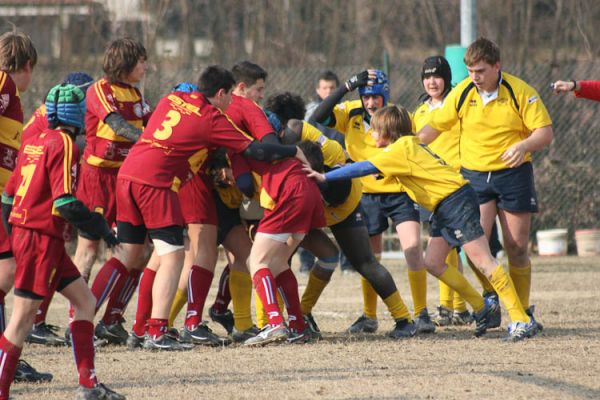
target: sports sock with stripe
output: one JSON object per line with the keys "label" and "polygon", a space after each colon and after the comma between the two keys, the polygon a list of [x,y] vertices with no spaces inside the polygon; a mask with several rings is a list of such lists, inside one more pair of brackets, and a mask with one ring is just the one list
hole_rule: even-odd
{"label": "sports sock with stripe", "polygon": [[277,276],[275,279],[287,310],[289,328],[299,332],[303,332],[305,328],[305,325],[301,309],[298,290],[298,283],[294,274],[290,268],[288,268]]}
{"label": "sports sock with stripe", "polygon": [[79,376],[79,384],[85,387],[90,388],[98,384],[96,376],[94,362],[95,352],[93,342],[94,330],[94,326],[91,321],[81,320],[75,320],[70,325],[72,337],[72,347],[76,365]]}
{"label": "sports sock with stripe", "polygon": [[202,314],[204,306],[212,281],[214,273],[196,265],[192,265],[188,279],[188,302],[185,325],[190,331],[196,328],[202,321]]}
{"label": "sports sock with stripe", "polygon": [[9,390],[14,378],[17,366],[22,350],[22,348],[15,345],[2,336],[0,339],[0,365],[4,366],[0,370],[0,398],[9,398]]}
{"label": "sports sock with stripe", "polygon": [[152,288],[156,275],[156,271],[146,268],[143,273],[140,282],[138,293],[138,300],[133,328],[132,330],[136,335],[141,337],[145,334],[147,326],[147,321],[150,317],[152,308]]}
{"label": "sports sock with stripe", "polygon": [[110,296],[112,292],[121,290],[129,275],[125,267],[117,258],[113,257],[106,262],[99,271],[91,287],[91,290],[97,301],[95,310],[97,312],[102,305]]}
{"label": "sports sock with stripe", "polygon": [[261,268],[253,275],[253,283],[257,294],[264,309],[265,314],[270,325],[278,325],[284,322],[281,314],[276,296],[277,290],[276,291],[277,286],[275,279],[268,268]]}
{"label": "sports sock with stripe", "polygon": [[227,309],[232,298],[230,291],[230,279],[229,279],[231,271],[228,264],[223,270],[220,277],[219,282],[217,294],[214,302],[211,308],[219,313],[224,313]]}

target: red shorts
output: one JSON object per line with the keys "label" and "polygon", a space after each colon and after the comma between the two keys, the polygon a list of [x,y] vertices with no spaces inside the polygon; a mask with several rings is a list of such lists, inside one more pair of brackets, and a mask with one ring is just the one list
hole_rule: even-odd
{"label": "red shorts", "polygon": [[30,292],[44,298],[58,289],[60,290],[81,275],[66,252],[64,240],[29,229],[17,227],[13,227],[12,234],[12,241],[16,262],[15,282],[14,284],[15,290]]}
{"label": "red shorts", "polygon": [[314,228],[320,228],[326,226],[323,204],[319,190],[316,184],[308,177],[303,177],[294,176],[285,181],[285,186],[281,191],[274,209],[265,211],[258,227],[257,232],[274,234],[287,233],[301,233],[305,234]]}
{"label": "red shorts", "polygon": [[90,210],[103,214],[109,225],[113,226],[116,219],[116,197],[115,192],[118,169],[97,168],[84,162],[82,165],[78,180],[78,184],[76,194],[77,199],[83,202]]}
{"label": "red shorts", "polygon": [[5,253],[7,253],[11,251],[11,247],[10,238],[7,234],[3,223],[0,223],[0,254]]}
{"label": "red shorts", "polygon": [[178,193],[180,205],[184,220],[186,224],[202,224],[217,225],[218,221],[212,185],[208,177],[204,174],[194,174],[193,178],[182,186]]}
{"label": "red shorts", "polygon": [[125,222],[135,226],[144,226],[148,229],[154,229],[176,225],[183,227],[184,223],[177,194],[171,190],[166,188],[158,188],[121,179],[117,179],[116,196],[118,205],[117,212],[117,221],[121,222]]}

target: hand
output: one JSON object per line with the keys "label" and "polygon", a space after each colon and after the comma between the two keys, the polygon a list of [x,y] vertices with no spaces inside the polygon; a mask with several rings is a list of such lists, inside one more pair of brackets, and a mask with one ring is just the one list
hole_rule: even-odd
{"label": "hand", "polygon": [[573,80],[569,81],[563,81],[559,80],[551,84],[551,88],[552,88],[555,94],[557,94],[576,90],[576,81]]}
{"label": "hand", "polygon": [[308,177],[313,179],[319,183],[325,183],[326,181],[325,175],[316,171],[313,170],[309,167],[305,167],[304,166],[303,171],[307,173]]}
{"label": "hand", "polygon": [[374,74],[370,74],[369,70],[365,70],[353,76],[345,82],[345,85],[349,92],[350,92],[358,88],[358,87],[367,85],[369,83],[369,79],[375,77]]}
{"label": "hand", "polygon": [[506,164],[510,168],[514,168],[519,166],[523,163],[526,153],[525,147],[522,141],[512,146],[508,149],[502,154],[501,158]]}
{"label": "hand", "polygon": [[303,152],[299,147],[295,147],[297,148],[296,156],[295,156],[305,167],[310,168],[310,164]]}
{"label": "hand", "polygon": [[108,248],[113,248],[119,245],[121,243],[120,242],[117,237],[113,234],[112,230],[104,234],[103,238]]}

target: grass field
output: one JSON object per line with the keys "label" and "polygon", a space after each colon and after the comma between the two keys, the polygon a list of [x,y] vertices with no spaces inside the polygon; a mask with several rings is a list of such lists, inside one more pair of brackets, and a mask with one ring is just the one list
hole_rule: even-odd
{"label": "grass field", "polygon": [[[185,353],[128,352],[124,347],[103,347],[96,354],[97,373],[101,380],[130,399],[465,399],[600,399],[600,258],[535,258],[532,298],[537,307],[537,319],[544,324],[545,331],[537,338],[514,344],[504,343],[505,330],[493,330],[479,340],[472,336],[473,327],[439,329],[436,334],[400,341],[385,337],[393,323],[381,301],[379,305],[380,327],[378,333],[357,337],[348,337],[343,331],[359,315],[362,304],[358,274],[342,275],[337,271],[313,313],[324,334],[324,341],[305,345],[278,345],[255,349],[234,346],[216,349],[200,347]],[[53,382],[46,385],[13,385],[11,394],[17,399],[73,399],[77,383],[71,349],[26,345],[22,356],[37,368],[54,374]],[[406,303],[411,305],[405,264],[387,261]],[[50,310],[48,323],[66,326],[67,303],[58,295]],[[438,300],[437,282],[429,276],[429,309],[433,310]],[[126,316],[130,328],[135,306],[135,296]],[[307,277],[298,276],[302,292]],[[224,334],[222,327],[210,324],[217,333]],[[209,296],[209,305],[214,295],[214,289]],[[504,313],[503,328],[508,323]],[[475,280],[469,271],[468,279]]]}

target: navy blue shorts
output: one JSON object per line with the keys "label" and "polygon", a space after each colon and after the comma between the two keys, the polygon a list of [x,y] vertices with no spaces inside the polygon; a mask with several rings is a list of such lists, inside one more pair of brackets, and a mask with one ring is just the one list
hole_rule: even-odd
{"label": "navy blue shorts", "polygon": [[436,208],[432,216],[429,231],[431,237],[443,237],[451,247],[456,247],[485,235],[480,223],[480,216],[479,205],[477,201],[477,195],[471,186],[467,184],[443,200]]}
{"label": "navy blue shorts", "polygon": [[387,230],[389,226],[388,219],[391,219],[394,227],[403,222],[410,221],[419,222],[419,213],[418,206],[405,192],[400,193],[385,193],[379,194],[367,193],[363,193],[361,200],[361,204],[364,212],[363,214],[367,227],[369,236],[375,236]]}
{"label": "navy blue shorts", "polygon": [[516,168],[509,168],[502,170],[490,172],[481,172],[469,170],[462,168],[461,172],[464,177],[469,180],[471,185],[478,195],[479,204],[483,204],[495,200],[498,208],[513,212],[529,212],[534,213],[538,211],[537,197],[535,189],[532,164],[528,162]]}
{"label": "navy blue shorts", "polygon": [[214,192],[215,202],[217,214],[218,221],[217,232],[217,245],[222,244],[231,230],[236,226],[241,224],[241,220],[239,212],[239,209],[232,209],[226,206],[221,199],[217,192]]}

